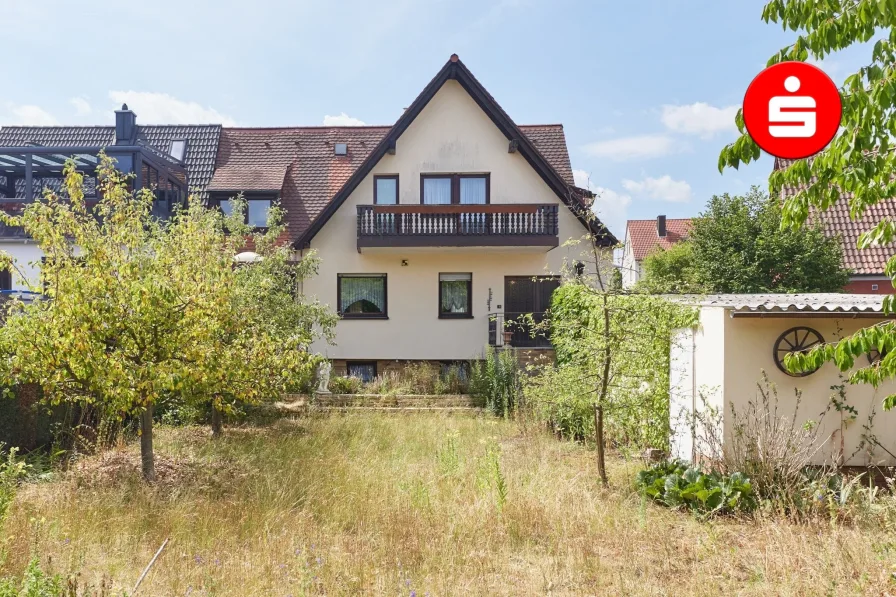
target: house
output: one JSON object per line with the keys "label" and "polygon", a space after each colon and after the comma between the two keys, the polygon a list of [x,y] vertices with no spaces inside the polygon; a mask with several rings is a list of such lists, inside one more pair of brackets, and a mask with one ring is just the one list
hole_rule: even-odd
{"label": "house", "polygon": [[631,288],[642,278],[642,263],[647,256],[656,250],[665,250],[677,243],[686,239],[691,227],[692,219],[669,219],[664,215],[660,215],[654,220],[627,220],[621,266],[623,288]]}
{"label": "house", "polygon": [[[134,112],[124,105],[115,114],[115,126],[3,126],[0,130],[0,205],[6,212],[15,212],[40,195],[45,187],[60,189],[64,160],[74,156],[79,170],[85,174],[86,201],[95,201],[95,175],[98,154],[103,150],[117,161],[118,169],[135,174],[135,189],[152,188],[158,199],[156,214],[166,218],[174,206],[184,200],[188,192],[204,197],[213,172],[221,125],[150,125],[140,125]],[[39,264],[43,255],[31,239],[19,228],[0,225],[0,249],[12,255],[20,272],[33,283],[37,282]],[[26,288],[26,279],[4,270],[0,275],[0,290],[17,290]]]}
{"label": "house", "polygon": [[[764,371],[778,390],[777,411],[769,413],[774,420],[784,416],[792,420],[796,406],[795,389],[802,393],[796,416],[796,426],[812,421],[818,424],[813,465],[836,464],[849,466],[896,465],[896,419],[882,412],[882,399],[896,391],[896,382],[889,381],[876,388],[864,384],[850,385],[845,382],[849,372],[841,374],[835,364],[828,362],[816,371],[799,376],[787,372],[782,363],[786,353],[807,349],[817,343],[836,341],[862,328],[893,319],[882,312],[883,297],[864,294],[757,294],[753,295],[715,295],[674,299],[699,309],[699,323],[695,328],[675,330],[671,351],[670,386],[670,415],[673,429],[672,455],[692,462],[709,454],[710,447],[703,440],[703,427],[691,425],[694,413],[706,414],[712,409],[721,414],[718,424],[727,444],[735,432],[735,413],[743,418],[752,402],[763,410],[762,400],[757,401],[757,385]],[[832,395],[845,383],[845,404],[855,409],[855,417],[846,408],[838,410],[832,406]],[[867,425],[882,446],[870,446],[863,441],[868,432]],[[881,356],[873,349],[858,366],[869,364]]]}
{"label": "house", "polygon": [[[849,197],[844,195],[827,210],[822,212],[813,212],[810,221],[820,221],[827,236],[839,238],[843,252],[843,267],[850,271],[850,280],[844,290],[851,293],[874,294],[891,294],[896,293],[891,280],[884,272],[887,261],[896,253],[896,247],[891,245],[858,249],[856,245],[861,234],[871,229],[884,218],[896,219],[896,199],[890,199],[879,203],[866,211],[861,218],[854,220],[850,218]],[[775,171],[791,166],[792,160],[776,158],[774,164]],[[790,197],[798,193],[798,188],[788,186],[783,189],[782,198]]]}
{"label": "house", "polygon": [[[231,197],[242,192],[249,203],[248,222],[262,229],[266,224],[266,209],[277,200],[285,209],[288,228],[283,241],[290,243],[299,257],[315,252],[321,260],[318,274],[304,282],[300,291],[329,305],[342,316],[336,328],[336,345],[320,342],[311,348],[333,359],[336,371],[369,378],[403,361],[455,362],[477,357],[487,344],[504,345],[504,327],[526,312],[542,318],[564,266],[612,267],[612,248],[618,241],[589,210],[590,192],[575,187],[562,125],[518,126],[454,54],[392,126],[248,128],[218,127],[214,150],[203,151],[200,166],[188,152],[195,143],[188,135],[184,167],[191,185],[213,205],[227,211]],[[0,157],[6,150],[3,146],[43,135],[45,145],[54,129],[41,127],[0,129]],[[534,337],[518,326],[511,330],[513,348],[538,351],[551,349],[545,336]],[[581,257],[584,247],[565,246],[567,239],[579,239],[590,230],[599,240],[600,265]],[[141,127],[145,145],[157,152],[171,154],[171,146],[153,142],[152,127]],[[94,143],[116,142],[110,126]],[[73,142],[57,135],[55,144]]]}

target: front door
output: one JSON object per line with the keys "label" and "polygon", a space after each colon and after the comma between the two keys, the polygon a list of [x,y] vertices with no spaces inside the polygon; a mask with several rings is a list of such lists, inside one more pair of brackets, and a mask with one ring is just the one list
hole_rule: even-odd
{"label": "front door", "polygon": [[531,326],[521,320],[521,316],[531,313],[536,324],[544,321],[544,314],[549,308],[553,291],[560,286],[560,279],[553,277],[548,278],[529,276],[505,276],[504,308],[504,318],[513,334],[511,344],[515,347],[550,347],[550,343],[544,331],[538,331],[533,338]]}

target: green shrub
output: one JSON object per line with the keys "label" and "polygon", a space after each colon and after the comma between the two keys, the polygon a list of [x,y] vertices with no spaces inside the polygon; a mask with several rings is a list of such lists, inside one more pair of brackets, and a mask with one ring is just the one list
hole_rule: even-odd
{"label": "green shrub", "polygon": [[29,563],[22,576],[20,582],[13,578],[6,578],[0,579],[0,597],[63,597],[70,594],[66,589],[64,581],[60,575],[47,573],[41,568],[39,560],[35,557]]}
{"label": "green shrub", "polygon": [[355,394],[359,393],[363,385],[362,379],[352,376],[338,376],[330,379],[328,387],[329,391],[336,394]]}
{"label": "green shrub", "polygon": [[636,485],[643,494],[661,504],[674,509],[686,509],[702,515],[722,514],[753,511],[758,504],[749,478],[738,472],[727,475],[711,472],[706,472],[682,462],[672,461],[659,464],[638,474]]}
{"label": "green shrub", "polygon": [[[7,452],[5,460],[0,460],[0,523],[1,525],[15,496],[19,483],[23,480],[30,470],[30,466],[17,457],[18,448],[12,448]],[[0,444],[0,454],[2,454],[3,444]]]}
{"label": "green shrub", "polygon": [[491,347],[487,347],[483,360],[470,362],[470,393],[489,409],[497,415],[507,417],[513,410],[519,406],[522,394],[522,381],[523,371],[514,353],[506,350],[498,351]]}

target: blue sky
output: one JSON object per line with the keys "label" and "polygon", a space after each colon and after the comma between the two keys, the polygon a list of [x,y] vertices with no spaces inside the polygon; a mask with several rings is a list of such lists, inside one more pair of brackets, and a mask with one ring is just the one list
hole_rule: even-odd
{"label": "blue sky", "polygon": [[[620,238],[627,218],[688,217],[698,213],[712,193],[739,193],[766,181],[772,159],[723,175],[715,169],[719,149],[735,136],[732,119],[747,86],[772,54],[793,36],[761,21],[762,0],[643,0],[639,2],[551,0],[384,0],[211,2],[186,0],[149,2],[43,0],[39,2],[0,0],[8,69],[0,93],[0,124],[109,124],[114,107],[127,100],[142,123],[207,122],[253,126],[317,125],[327,123],[391,124],[455,51],[518,124],[563,123],[577,179],[602,193],[598,211]],[[861,63],[861,51],[826,59],[821,66],[838,81]]]}

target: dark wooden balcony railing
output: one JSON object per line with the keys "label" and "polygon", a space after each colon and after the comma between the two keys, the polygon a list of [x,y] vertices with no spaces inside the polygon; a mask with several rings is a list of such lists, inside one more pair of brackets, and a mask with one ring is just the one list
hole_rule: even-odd
{"label": "dark wooden balcony railing", "polygon": [[359,205],[357,217],[358,248],[371,247],[448,246],[521,246],[558,247],[558,205],[524,204],[454,205]]}

